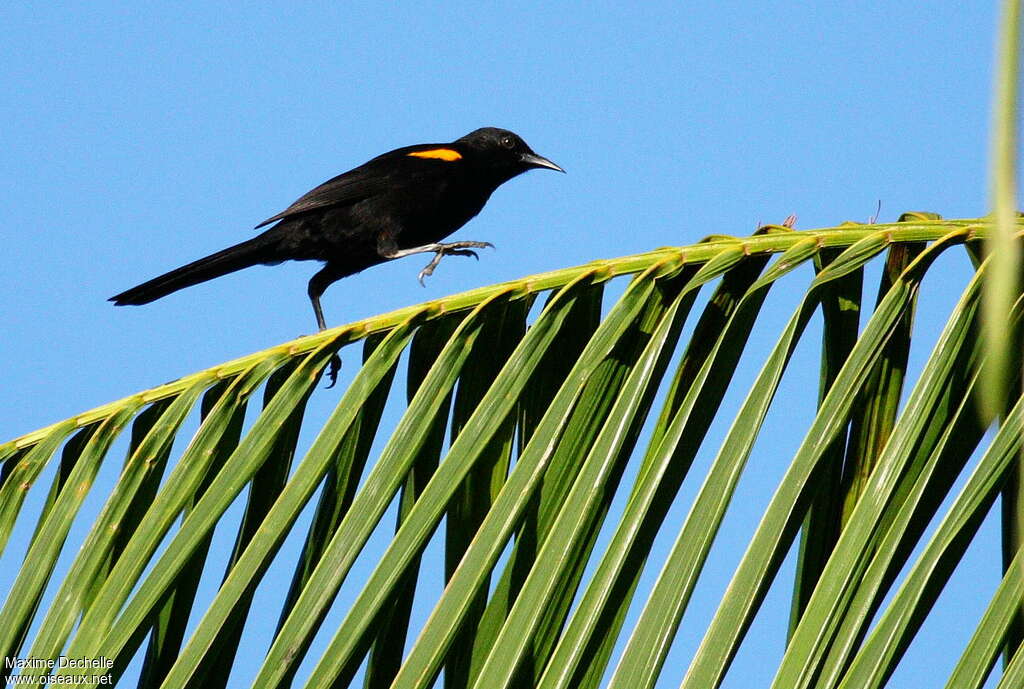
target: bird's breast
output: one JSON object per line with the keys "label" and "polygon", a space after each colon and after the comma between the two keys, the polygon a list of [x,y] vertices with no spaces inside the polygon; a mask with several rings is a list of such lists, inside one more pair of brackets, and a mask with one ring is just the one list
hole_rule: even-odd
{"label": "bird's breast", "polygon": [[452,234],[481,211],[493,190],[480,188],[475,185],[457,180],[452,180],[426,189],[413,190],[401,195],[394,207],[401,209],[399,221],[400,229],[396,238],[401,248],[409,248],[440,241]]}

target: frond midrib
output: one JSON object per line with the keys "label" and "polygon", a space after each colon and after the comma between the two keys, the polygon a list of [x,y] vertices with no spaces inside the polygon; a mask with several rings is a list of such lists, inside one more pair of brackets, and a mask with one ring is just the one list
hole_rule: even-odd
{"label": "frond midrib", "polygon": [[762,226],[754,235],[742,237],[715,235],[689,246],[659,248],[652,251],[615,258],[598,260],[568,268],[559,269],[474,289],[413,305],[298,338],[197,372],[103,405],[0,444],[0,456],[35,445],[54,429],[73,420],[75,429],[103,420],[129,405],[146,404],[178,395],[203,379],[213,382],[234,376],[269,358],[290,358],[306,354],[328,343],[341,346],[360,340],[371,334],[388,330],[413,318],[428,320],[453,312],[469,309],[500,294],[518,298],[562,287],[577,280],[588,278],[598,283],[620,276],[639,273],[659,264],[668,272],[687,264],[702,264],[724,251],[740,248],[748,255],[781,253],[800,242],[811,238],[821,247],[844,248],[873,235],[882,235],[888,243],[934,241],[952,232],[963,233],[967,240],[984,239],[989,221],[983,218],[947,220],[929,220],[924,215],[908,214],[912,219],[901,222],[882,224],[845,223],[837,226],[805,230],[795,230],[775,225]]}

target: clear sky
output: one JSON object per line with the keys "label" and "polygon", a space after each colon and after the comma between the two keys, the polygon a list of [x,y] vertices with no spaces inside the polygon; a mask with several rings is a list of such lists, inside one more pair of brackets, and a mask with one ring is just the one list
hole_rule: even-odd
{"label": "clear sky", "polygon": [[[311,187],[388,149],[414,143],[448,141],[482,125],[509,127],[569,173],[530,172],[499,189],[481,215],[454,237],[495,243],[478,261],[448,257],[423,289],[414,278],[426,259],[414,256],[336,283],[323,299],[328,322],[335,325],[481,285],[584,262],[694,242],[711,233],[745,234],[796,212],[800,230],[870,218],[881,199],[884,222],[907,210],[930,210],[952,218],[985,213],[987,140],[995,20],[992,2],[880,3],[747,2],[547,3],[112,3],[9,3],[0,9],[0,123],[0,206],[3,210],[0,296],[7,333],[1,340],[0,441],[160,383],[315,330],[305,288],[315,263],[254,268],[184,291],[145,307],[114,308],[106,298],[159,273],[252,236],[252,226],[282,209]],[[936,303],[947,304],[962,288],[966,263],[947,266],[956,279],[934,286]],[[759,665],[741,656],[727,686],[750,687]],[[745,363],[754,372],[779,331],[775,326]],[[909,669],[900,686],[933,686],[934,678]],[[789,316],[792,301],[768,301],[777,325]],[[766,476],[777,477],[785,455],[765,452]],[[337,397],[319,391],[310,408],[326,410]],[[670,663],[663,686],[676,686],[684,670]],[[921,314],[923,328],[939,328],[946,314]],[[807,286],[804,274],[789,288],[794,295]],[[778,634],[759,621],[755,633]]]}

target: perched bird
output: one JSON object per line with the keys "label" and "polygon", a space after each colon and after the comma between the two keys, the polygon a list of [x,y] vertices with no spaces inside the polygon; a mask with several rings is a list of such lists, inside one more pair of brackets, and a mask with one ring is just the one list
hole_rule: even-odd
{"label": "perched bird", "polygon": [[274,225],[255,237],[171,271],[110,298],[117,305],[146,304],[181,289],[257,264],[275,264],[288,260],[319,260],[325,264],[309,281],[308,292],[320,331],[327,328],[319,299],[332,282],[386,261],[420,253],[436,254],[419,275],[420,280],[431,274],[444,255],[477,256],[473,249],[492,246],[489,242],[467,241],[439,243],[475,216],[498,186],[529,169],[544,168],[564,172],[558,165],[536,154],[515,132],[489,127],[476,130],[450,143],[413,145],[385,153],[312,189],[285,210],[255,226]]}

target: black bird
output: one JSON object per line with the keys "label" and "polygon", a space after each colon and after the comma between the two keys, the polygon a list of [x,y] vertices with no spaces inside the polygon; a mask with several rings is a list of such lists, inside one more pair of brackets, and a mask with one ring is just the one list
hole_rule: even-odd
{"label": "black bird", "polygon": [[445,254],[477,257],[473,249],[493,246],[489,242],[467,241],[439,243],[476,215],[499,185],[532,168],[545,168],[565,172],[558,165],[536,154],[515,132],[489,127],[476,130],[450,143],[407,146],[381,155],[312,189],[283,211],[259,224],[257,228],[276,223],[258,236],[171,271],[110,298],[116,305],[145,304],[182,289],[255,264],[275,264],[288,260],[317,260],[326,263],[309,281],[308,292],[320,330],[326,327],[319,298],[332,282],[386,261],[418,253],[436,254],[419,275],[420,280],[431,274]]}

